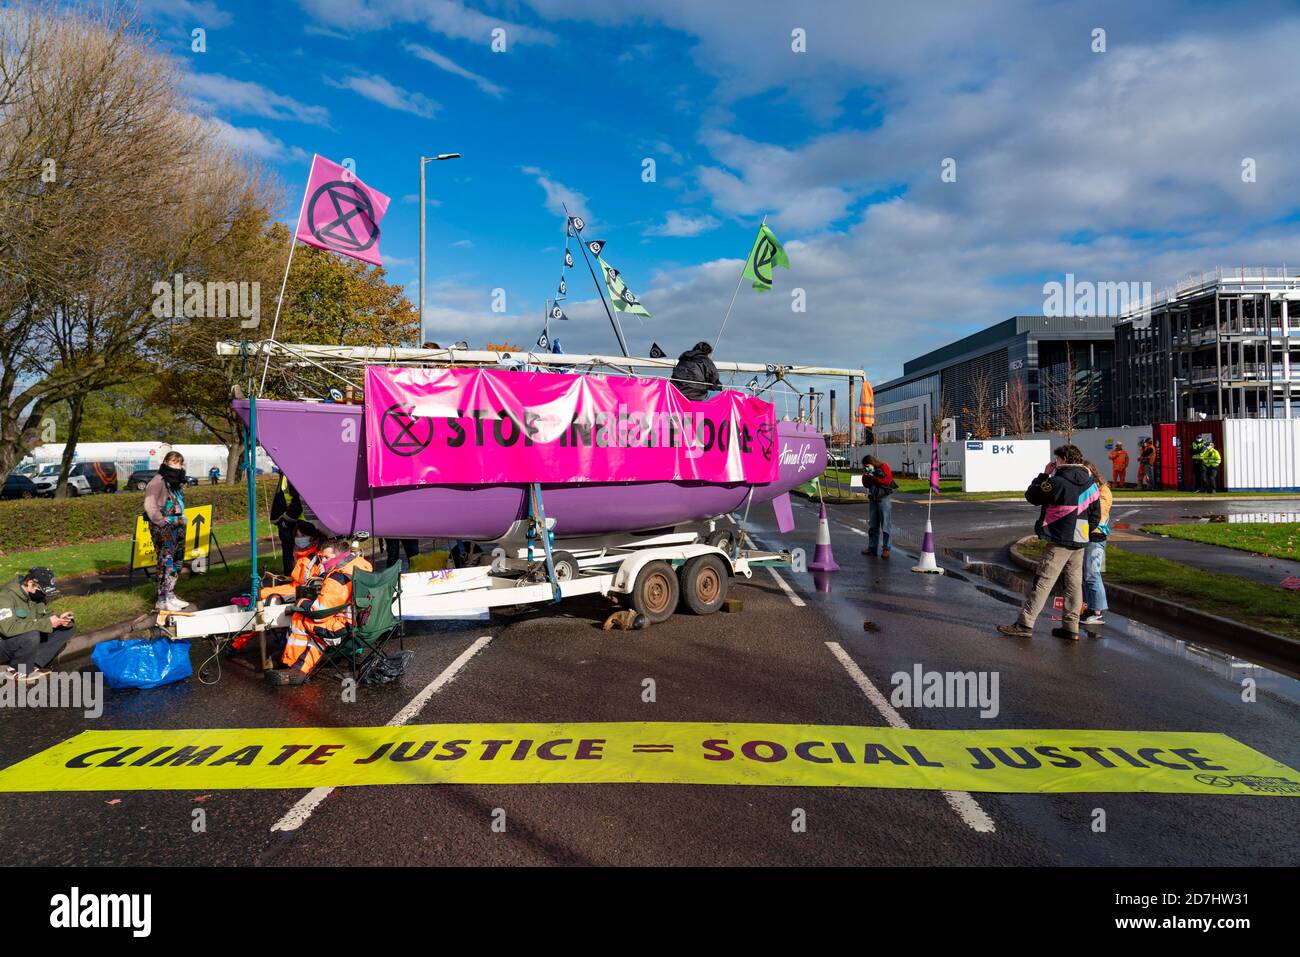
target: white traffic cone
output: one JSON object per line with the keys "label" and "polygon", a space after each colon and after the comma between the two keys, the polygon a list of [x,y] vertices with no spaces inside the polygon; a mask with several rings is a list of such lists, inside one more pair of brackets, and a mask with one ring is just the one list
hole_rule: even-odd
{"label": "white traffic cone", "polygon": [[833,558],[826,505],[822,503],[820,511],[816,543],[813,560],[807,566],[809,570],[829,572],[838,571],[839,567]]}
{"label": "white traffic cone", "polygon": [[936,574],[943,574],[944,570],[936,564],[934,542],[931,522],[928,517],[924,536],[920,563],[912,568],[912,572]]}

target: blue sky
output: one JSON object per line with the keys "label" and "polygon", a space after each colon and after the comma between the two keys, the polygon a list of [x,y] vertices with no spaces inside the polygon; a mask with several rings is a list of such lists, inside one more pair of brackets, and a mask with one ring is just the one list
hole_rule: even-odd
{"label": "blue sky", "polygon": [[[718,354],[728,359],[855,365],[879,382],[899,374],[903,360],[1013,314],[1042,311],[1042,282],[1071,272],[1083,280],[1164,283],[1222,264],[1300,264],[1297,191],[1300,16],[1284,3],[969,3],[906,5],[864,2],[754,3],[750,0],[486,0],[312,0],[254,3],[160,0],[143,4],[142,16],[181,65],[195,106],[231,145],[268,164],[284,183],[286,219],[296,216],[311,154],[354,159],[361,179],[393,197],[380,243],[392,278],[416,295],[418,155],[459,150],[463,159],[429,166],[427,334],[438,340],[534,342],[559,277],[563,243],[560,201],[580,211],[654,318],[624,323],[633,352],[644,354],[655,339],[671,354],[716,334],[759,220],[768,214],[793,263],[766,297],[743,287]],[[580,260],[558,333],[567,351],[617,351],[612,334]],[[206,53],[190,52],[190,30],[206,29]],[[507,312],[491,312],[492,289],[505,288]],[[941,162],[957,162],[957,182],[940,181]],[[1241,162],[1255,160],[1257,180],[1242,183]],[[656,182],[641,181],[646,158],[656,161]],[[792,50],[793,30],[804,30],[806,53]],[[490,48],[496,28],[505,30],[506,51]],[[1092,50],[1096,28],[1105,30],[1106,52]],[[795,288],[803,290],[806,312],[790,308]]]}

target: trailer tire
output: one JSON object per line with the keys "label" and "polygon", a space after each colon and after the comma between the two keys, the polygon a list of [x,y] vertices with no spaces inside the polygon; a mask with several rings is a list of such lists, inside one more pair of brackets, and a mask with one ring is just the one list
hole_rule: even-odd
{"label": "trailer tire", "polygon": [[705,544],[715,547],[729,554],[733,554],[738,534],[735,529],[727,528],[719,528],[710,533],[705,540]]}
{"label": "trailer tire", "polygon": [[578,577],[580,570],[579,562],[573,554],[562,550],[552,552],[552,562],[555,572],[556,581],[563,583],[571,581]]}
{"label": "trailer tire", "polygon": [[677,576],[669,562],[658,560],[647,563],[639,572],[629,598],[632,607],[652,624],[662,623],[672,616],[677,606],[680,592]]}
{"label": "trailer tire", "polygon": [[680,572],[681,603],[695,615],[707,615],[719,611],[726,599],[729,583],[727,566],[719,556],[710,554],[696,557],[685,563]]}

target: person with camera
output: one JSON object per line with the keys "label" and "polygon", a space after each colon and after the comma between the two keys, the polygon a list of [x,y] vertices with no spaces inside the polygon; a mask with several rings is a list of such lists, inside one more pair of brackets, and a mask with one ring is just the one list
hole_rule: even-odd
{"label": "person with camera", "polygon": [[892,533],[892,495],[898,488],[889,465],[868,454],[863,461],[863,483],[867,490],[869,505],[868,547],[862,551],[862,555],[875,556],[879,545],[879,558],[889,559]]}

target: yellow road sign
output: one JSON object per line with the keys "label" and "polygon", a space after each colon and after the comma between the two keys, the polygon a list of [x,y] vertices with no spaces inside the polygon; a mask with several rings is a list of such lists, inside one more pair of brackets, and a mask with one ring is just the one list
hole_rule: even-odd
{"label": "yellow road sign", "polygon": [[[189,507],[185,510],[186,530],[184,560],[189,561],[199,557],[207,557],[210,548],[212,520],[212,504]],[[132,553],[132,568],[136,569],[153,567],[157,561],[147,521],[142,515],[137,517]]]}

